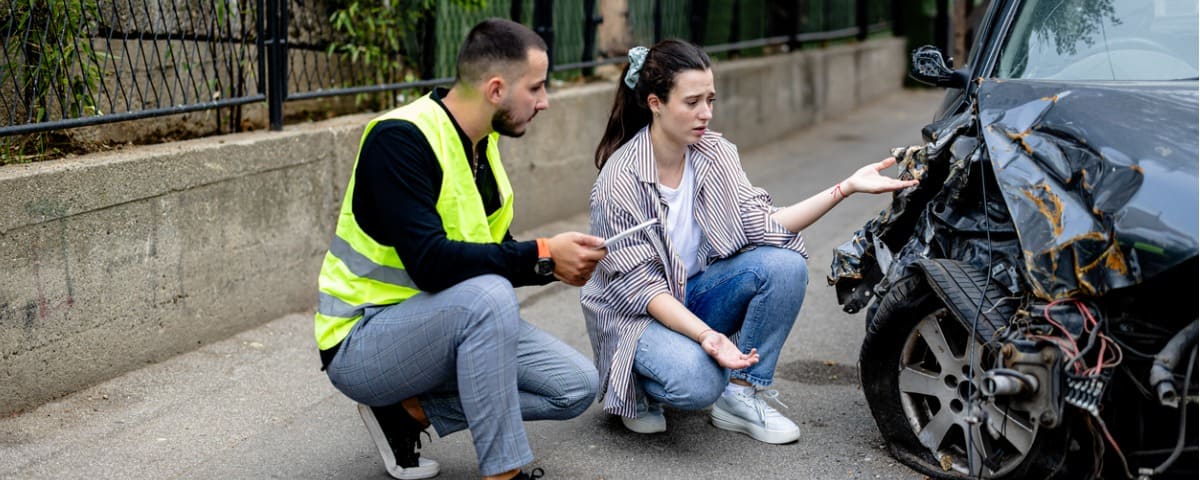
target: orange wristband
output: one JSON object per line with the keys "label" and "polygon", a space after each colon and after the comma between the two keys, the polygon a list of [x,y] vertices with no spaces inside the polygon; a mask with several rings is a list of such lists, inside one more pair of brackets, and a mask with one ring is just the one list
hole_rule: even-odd
{"label": "orange wristband", "polygon": [[537,253],[539,258],[551,258],[550,250],[548,246],[547,238],[536,238],[537,249]]}

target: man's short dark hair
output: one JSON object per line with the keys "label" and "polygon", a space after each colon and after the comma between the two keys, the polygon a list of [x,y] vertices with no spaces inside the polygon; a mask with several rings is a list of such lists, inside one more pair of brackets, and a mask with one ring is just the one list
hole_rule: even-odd
{"label": "man's short dark hair", "polygon": [[472,28],[468,34],[460,50],[457,61],[457,81],[462,82],[477,82],[492,74],[507,74],[510,67],[518,63],[522,64],[528,60],[528,50],[534,48],[544,52],[548,49],[542,38],[524,25],[506,19],[492,18],[483,21]]}

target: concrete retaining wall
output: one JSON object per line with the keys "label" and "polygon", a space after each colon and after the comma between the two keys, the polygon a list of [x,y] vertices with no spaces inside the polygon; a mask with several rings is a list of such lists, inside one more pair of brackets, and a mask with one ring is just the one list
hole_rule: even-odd
{"label": "concrete retaining wall", "polygon": [[[0,333],[0,415],[18,411],[289,313],[310,309],[314,305],[316,276],[356,151],[362,124],[373,115],[356,115],[318,123],[290,126],[285,131],[239,134],[117,151],[83,157],[0,169]],[[904,65],[903,40],[889,39],[716,65],[719,108],[712,126],[746,150],[900,88]],[[505,141],[501,147],[517,196],[516,232],[584,211],[595,172],[591,159],[612,102],[614,85],[590,85],[556,92],[525,138]]]}

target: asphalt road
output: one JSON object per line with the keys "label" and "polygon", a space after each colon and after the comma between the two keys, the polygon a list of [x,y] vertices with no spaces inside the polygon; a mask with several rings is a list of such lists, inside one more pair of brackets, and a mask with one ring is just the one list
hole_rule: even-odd
{"label": "asphalt road", "polygon": [[[274,320],[223,341],[119,377],[24,414],[0,419],[0,478],[388,478],[351,402],[333,389],[320,371],[312,337],[311,314],[297,314]],[[536,460],[532,466],[544,468],[547,479],[724,478],[795,479],[818,478],[922,478],[889,457],[869,414],[857,380],[856,361],[863,332],[862,315],[847,315],[837,306],[832,288],[826,285],[832,250],[887,204],[887,198],[854,195],[805,233],[810,256],[810,281],[804,306],[781,359],[776,386],[788,408],[781,410],[801,426],[800,441],[776,447],[709,426],[707,412],[667,411],[668,432],[647,436],[626,432],[618,420],[602,413],[597,404],[573,421],[526,423]],[[837,182],[863,164],[886,157],[888,148],[920,142],[919,128],[930,119],[941,94],[935,91],[905,91],[768,145],[738,145],[750,180],[772,193],[778,206],[796,202]],[[519,291],[524,317],[591,355],[575,289],[561,284]],[[476,462],[469,435],[464,432],[428,442],[422,453],[442,463],[442,478],[477,478]],[[519,239],[571,229],[586,231],[586,214],[524,232]]]}

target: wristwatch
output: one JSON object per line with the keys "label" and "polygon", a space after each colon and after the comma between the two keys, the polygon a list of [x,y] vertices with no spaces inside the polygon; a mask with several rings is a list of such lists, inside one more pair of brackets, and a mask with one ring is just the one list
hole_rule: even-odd
{"label": "wristwatch", "polygon": [[538,257],[534,267],[534,272],[539,275],[546,276],[551,276],[554,271],[554,262],[551,256],[547,239],[543,238],[536,238]]}

